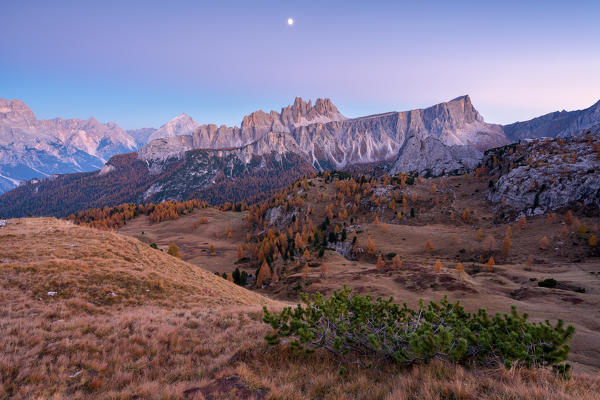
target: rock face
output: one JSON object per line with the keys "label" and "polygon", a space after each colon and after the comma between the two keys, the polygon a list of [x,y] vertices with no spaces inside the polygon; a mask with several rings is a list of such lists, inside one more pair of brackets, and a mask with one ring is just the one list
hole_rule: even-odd
{"label": "rock face", "polygon": [[487,153],[485,163],[493,171],[501,175],[489,192],[488,199],[496,204],[504,202],[506,209],[529,215],[541,214],[547,211],[575,205],[600,209],[600,203],[600,137],[592,135],[576,136],[565,139],[538,139],[503,148],[495,149]]}
{"label": "rock face", "polygon": [[280,113],[273,111],[266,113],[261,110],[252,113],[244,117],[239,128],[223,126],[218,127],[214,124],[202,125],[193,134],[194,140],[193,144],[194,148],[223,148],[240,147],[256,141],[269,132],[284,133],[291,133],[295,128],[316,123],[325,123],[333,121],[341,121],[346,119],[337,109],[329,99],[317,99],[313,107],[312,101],[305,102],[297,96],[293,105],[282,108]]}
{"label": "rock face", "polygon": [[184,113],[182,113],[156,130],[149,136],[148,141],[151,141],[156,139],[167,138],[175,136],[188,135],[192,135],[197,127],[199,126],[191,117]]}
{"label": "rock face", "polygon": [[558,111],[541,116],[525,122],[518,122],[504,126],[504,132],[509,139],[514,142],[527,138],[558,137],[563,137],[568,136],[578,131],[583,131],[596,125],[600,124],[600,101],[586,109],[568,112],[566,111]]}
{"label": "rock face", "polygon": [[59,173],[69,173],[100,169],[107,159],[116,154],[130,152],[136,149],[136,141],[115,123],[102,124],[92,117],[86,120],[68,119],[37,120],[32,111],[22,101],[0,99],[0,192],[13,188],[22,180],[44,177]]}
{"label": "rock face", "polygon": [[476,167],[481,161],[483,154],[472,146],[466,145],[445,146],[440,140],[431,137],[427,137],[423,139],[413,136],[407,140],[399,152],[398,158],[394,162],[391,167],[389,173],[394,174],[401,172],[416,172],[420,175],[431,176],[439,176],[445,174],[462,174]]}
{"label": "rock face", "polygon": [[[339,169],[356,163],[368,163],[395,159],[408,137],[422,138],[431,137],[438,139],[443,145],[464,145],[483,149],[508,143],[500,126],[485,123],[473,106],[468,96],[462,96],[451,101],[425,109],[402,112],[395,112],[352,119],[346,119],[328,99],[317,99],[314,106],[297,97],[292,106],[284,107],[280,113],[273,111],[269,114],[259,111],[244,117],[240,128],[211,125],[203,125],[194,132],[191,148],[231,148],[259,142],[266,134],[280,133],[285,135],[285,144],[278,143],[276,148],[265,148],[266,142],[261,142],[262,151],[288,152],[293,151],[306,157],[318,170]],[[139,153],[142,160],[162,160],[182,154],[191,146],[186,139],[179,150],[173,143],[150,143]],[[454,151],[454,155],[458,156],[464,153]]]}

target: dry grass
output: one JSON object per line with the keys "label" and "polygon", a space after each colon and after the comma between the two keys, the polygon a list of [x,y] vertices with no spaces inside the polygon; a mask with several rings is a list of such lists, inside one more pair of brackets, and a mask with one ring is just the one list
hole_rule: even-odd
{"label": "dry grass", "polygon": [[324,399],[467,399],[484,398],[595,399],[600,395],[600,379],[577,375],[569,381],[556,378],[546,370],[472,370],[437,363],[405,369],[383,364],[350,364],[343,375],[339,374],[342,361],[322,352],[308,354],[295,352],[288,347],[268,347],[262,339],[269,328],[261,322],[261,304],[279,309],[280,304],[236,286],[203,270],[156,250],[141,242],[112,233],[79,227],[51,219],[23,219],[2,229],[0,259],[0,399],[135,399],[197,398],[230,399],[240,398],[295,399],[315,398]]}
{"label": "dry grass", "polygon": [[600,377],[576,376],[569,380],[558,378],[546,370],[530,370],[519,368],[508,370],[503,368],[474,370],[438,362],[407,368],[402,368],[387,364],[372,364],[367,366],[358,362],[348,365],[344,372],[340,374],[340,363],[328,353],[317,352],[312,354],[299,353],[288,347],[281,351],[270,349],[262,355],[248,354],[244,357],[246,361],[234,371],[254,386],[268,388],[271,398],[292,399],[381,399],[385,400],[408,399],[436,400],[449,399],[598,399],[600,395]]}

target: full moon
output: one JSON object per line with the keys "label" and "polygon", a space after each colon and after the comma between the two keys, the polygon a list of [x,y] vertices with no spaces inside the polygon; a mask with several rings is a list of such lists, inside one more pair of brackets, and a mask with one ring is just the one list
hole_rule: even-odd
{"label": "full moon", "polygon": [[294,20],[292,18],[288,18],[287,22],[290,26],[294,24]]}

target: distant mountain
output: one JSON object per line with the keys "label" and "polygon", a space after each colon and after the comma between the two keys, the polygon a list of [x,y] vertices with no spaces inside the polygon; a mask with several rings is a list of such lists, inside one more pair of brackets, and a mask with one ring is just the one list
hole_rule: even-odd
{"label": "distant mountain", "polygon": [[564,137],[572,134],[573,132],[582,131],[595,125],[600,124],[600,101],[586,109],[573,111],[558,111],[541,116],[525,122],[518,122],[503,126],[505,135],[513,142],[528,138],[529,139],[545,137]]}
{"label": "distant mountain", "polygon": [[127,130],[126,133],[130,135],[134,140],[138,149],[150,141],[150,136],[157,130],[154,128],[139,128],[141,129]]}
{"label": "distant mountain", "polygon": [[[293,105],[268,113],[259,110],[243,118],[241,127],[198,126],[192,135],[176,135],[152,140],[134,155],[113,157],[100,171],[76,176],[67,175],[36,183],[29,183],[0,197],[0,213],[11,217],[21,213],[63,215],[83,208],[117,204],[121,202],[156,202],[175,199],[202,198],[214,203],[240,201],[263,196],[270,191],[284,186],[301,176],[319,170],[336,169],[361,163],[382,162],[394,163],[395,170],[411,170],[417,166],[408,159],[419,158],[418,168],[430,173],[460,171],[473,167],[482,156],[472,145],[492,146],[506,141],[497,125],[486,124],[473,107],[467,95],[427,109],[396,113],[389,113],[353,119],[345,118],[328,99],[319,99],[313,104],[296,97]],[[191,121],[184,116],[160,127],[168,135]],[[405,145],[409,139],[419,147],[422,142],[435,151],[430,154]],[[448,147],[443,141],[458,145]]]}
{"label": "distant mountain", "polygon": [[600,123],[596,105],[586,110],[548,115],[528,122],[504,126],[486,123],[474,107],[468,95],[424,109],[380,114],[350,119],[343,116],[329,99],[317,99],[314,104],[297,97],[292,105],[271,112],[257,111],[244,117],[239,127],[201,125],[190,131],[196,123],[189,116],[182,114],[152,133],[145,132],[138,135],[165,136],[150,141],[135,153],[112,157],[100,171],[83,174],[61,176],[40,182],[30,182],[0,197],[0,214],[10,216],[28,215],[63,215],[85,208],[129,202],[143,203],[200,198],[214,204],[255,199],[286,185],[298,177],[312,172],[375,165],[387,173],[414,172],[424,175],[463,173],[476,167],[483,157],[482,151],[508,144],[519,137],[551,136],[584,133],[588,130],[597,130]]}
{"label": "distant mountain", "polygon": [[273,148],[264,151],[292,151],[303,155],[319,170],[342,168],[348,165],[394,159],[407,138],[414,136],[421,138],[434,137],[446,145],[462,145],[485,149],[508,143],[500,125],[486,124],[473,106],[468,96],[462,96],[451,101],[425,109],[402,112],[394,112],[352,119],[346,119],[328,99],[318,99],[313,107],[311,101],[307,103],[297,97],[293,105],[283,108],[280,113],[258,111],[243,118],[241,127],[217,127],[213,125],[204,125],[197,128],[192,137],[180,137],[150,142],[139,151],[140,158],[146,160],[161,160],[182,156],[187,150],[204,148],[229,148],[243,146],[257,141],[268,132],[282,133],[290,136],[287,141],[294,149]]}
{"label": "distant mountain", "polygon": [[95,170],[101,168],[110,157],[116,154],[135,151],[137,147],[135,140],[115,123],[102,124],[92,117],[86,120],[66,119],[38,120],[30,109],[22,101],[0,99],[0,192],[10,189],[18,185],[20,181],[60,174]]}
{"label": "distant mountain", "polygon": [[197,127],[199,126],[191,117],[184,113],[182,113],[156,130],[149,136],[148,141],[176,136],[187,135],[192,135]]}

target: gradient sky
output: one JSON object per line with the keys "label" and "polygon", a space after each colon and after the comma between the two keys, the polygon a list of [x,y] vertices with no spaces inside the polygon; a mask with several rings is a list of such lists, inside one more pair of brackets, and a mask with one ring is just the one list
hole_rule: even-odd
{"label": "gradient sky", "polygon": [[[600,1],[290,1],[151,1],[39,1],[3,1],[0,10],[0,97],[21,99],[32,108],[38,118],[68,117],[87,118],[93,115],[102,122],[115,121],[124,128],[157,127],[184,111],[198,122],[237,125],[245,114],[257,109],[276,110],[292,102],[296,95],[305,98],[330,97],[344,115],[352,117],[375,113],[424,107],[468,93],[487,122],[509,123],[556,110],[586,108],[600,99]],[[293,17],[296,24],[288,27],[286,18]]]}

